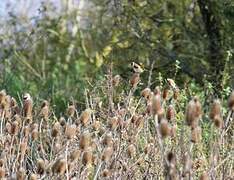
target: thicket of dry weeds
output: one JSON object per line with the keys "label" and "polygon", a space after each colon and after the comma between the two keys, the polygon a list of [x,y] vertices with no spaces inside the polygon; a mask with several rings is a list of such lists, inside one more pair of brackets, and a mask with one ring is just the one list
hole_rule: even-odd
{"label": "thicket of dry weeds", "polygon": [[[115,90],[121,80],[119,75],[112,76],[111,72],[107,77],[107,86],[103,88],[106,100],[94,93],[86,93],[86,109],[81,112],[74,103],[70,103],[63,117],[56,117],[48,102],[44,101],[41,108],[34,108],[32,97],[28,94],[24,95],[20,106],[15,99],[7,94],[4,90],[0,92],[1,117],[0,134],[1,155],[0,160],[0,178],[5,179],[70,179],[165,179],[230,179],[234,178],[233,140],[234,90],[228,101],[228,114],[223,115],[220,101],[215,99],[207,115],[210,120],[210,128],[208,141],[204,139],[201,122],[205,114],[198,97],[194,97],[187,103],[187,108],[182,111],[179,107],[180,101],[180,92],[173,80],[168,79],[168,88],[156,87],[153,91],[148,88],[143,89],[140,97],[134,96],[134,92],[138,87],[140,80],[140,73],[135,72],[129,80],[130,92],[117,94]],[[182,114],[183,120],[179,119]]]}

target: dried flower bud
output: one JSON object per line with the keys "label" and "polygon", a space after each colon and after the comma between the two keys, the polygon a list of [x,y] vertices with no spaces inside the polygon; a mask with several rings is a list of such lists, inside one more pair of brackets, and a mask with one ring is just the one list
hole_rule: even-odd
{"label": "dried flower bud", "polygon": [[213,120],[214,123],[216,127],[221,129],[224,125],[223,120],[220,116],[215,116]]}
{"label": "dried flower bud", "polygon": [[160,133],[162,138],[165,138],[170,135],[171,131],[171,130],[168,123],[166,119],[162,119],[159,126]]}
{"label": "dried flower bud", "polygon": [[154,115],[158,114],[161,109],[162,109],[161,104],[161,99],[160,95],[155,95],[152,100],[152,112]]}
{"label": "dried flower bud", "polygon": [[71,124],[73,125],[67,125],[65,131],[65,136],[69,139],[75,138],[74,137],[76,134],[76,129],[77,131],[76,127],[77,128],[75,124]]}
{"label": "dried flower bud", "polygon": [[164,88],[162,96],[164,100],[167,100],[169,94],[169,90],[166,86],[166,88]]}
{"label": "dried flower bud", "polygon": [[70,155],[70,158],[71,162],[77,161],[79,159],[81,152],[80,150],[76,149],[77,150],[73,150]]}
{"label": "dried flower bud", "polygon": [[19,180],[25,180],[26,178],[25,179],[26,174],[25,170],[22,168],[21,168],[17,171],[16,175],[16,179]]}
{"label": "dried flower bud", "polygon": [[64,117],[60,117],[59,122],[61,126],[65,126],[66,125],[66,121]]}
{"label": "dried flower bud", "polygon": [[200,180],[209,180],[209,177],[207,173],[205,172],[203,172],[200,177]]}
{"label": "dried flower bud", "polygon": [[102,160],[106,162],[108,162],[110,160],[113,153],[113,148],[111,147],[106,147],[103,151],[102,156]]}
{"label": "dried flower bud", "polygon": [[118,121],[118,117],[114,116],[116,117],[112,117],[108,122],[109,127],[113,130],[115,130],[117,128],[119,120]]}
{"label": "dried flower bud", "polygon": [[33,102],[31,97],[30,94],[26,93],[23,97],[23,116],[30,120],[32,119],[32,114]]}
{"label": "dried flower bud", "polygon": [[88,151],[84,151],[82,159],[82,163],[87,166],[88,166],[92,165],[93,161],[93,153],[91,149],[86,150]]}
{"label": "dried flower bud", "polygon": [[201,128],[199,127],[195,127],[197,128],[192,129],[191,136],[191,142],[195,143],[199,143],[201,140]]}
{"label": "dried flower bud", "polygon": [[151,95],[151,91],[150,88],[145,88],[145,89],[141,91],[141,96],[143,96],[147,101],[149,99]]}
{"label": "dried flower bud", "polygon": [[44,174],[44,173],[46,169],[45,163],[43,159],[38,159],[37,162],[36,166],[37,164],[37,173],[41,175]]}
{"label": "dried flower bud", "polygon": [[154,90],[154,95],[157,96],[161,96],[161,90],[159,86],[156,86]]}
{"label": "dried flower bud", "polygon": [[6,173],[5,168],[1,167],[0,168],[0,179],[6,178],[5,177]]}
{"label": "dried flower bud", "polygon": [[166,117],[169,122],[173,120],[174,120],[175,116],[175,111],[173,105],[169,105],[169,106],[166,113]]}
{"label": "dried flower bud", "polygon": [[140,80],[140,74],[138,73],[134,73],[131,78],[130,81],[131,86],[135,88],[138,84]]}
{"label": "dried flower bud", "polygon": [[221,116],[221,104],[219,100],[217,99],[215,100],[214,101],[211,106],[210,113],[209,115],[212,120],[216,117],[214,116]]}
{"label": "dried flower bud", "polygon": [[228,103],[229,108],[234,111],[234,90],[233,90],[229,98]]}
{"label": "dried flower bud", "polygon": [[39,114],[41,117],[42,117],[46,120],[48,120],[49,114],[49,102],[45,100],[46,101],[43,101],[41,108],[41,110]]}
{"label": "dried flower bud", "polygon": [[10,134],[11,134],[12,130],[12,127],[10,123],[8,121],[5,126],[6,132]]}
{"label": "dried flower bud", "polygon": [[58,158],[60,159],[57,159],[55,163],[53,164],[52,168],[52,172],[58,174],[62,175],[65,174],[66,170],[66,160],[62,158]]}
{"label": "dried flower bud", "polygon": [[66,113],[68,117],[74,117],[76,110],[75,105],[71,104],[73,105],[69,105],[67,109]]}
{"label": "dried flower bud", "polygon": [[55,138],[56,137],[60,134],[60,129],[61,127],[59,122],[55,122],[55,124],[54,124],[51,132],[51,136]]}
{"label": "dried flower bud", "polygon": [[91,116],[91,109],[85,109],[87,110],[83,111],[80,117],[80,122],[81,120],[82,125],[87,126],[90,120]]}
{"label": "dried flower bud", "polygon": [[12,126],[11,131],[12,136],[13,135],[17,135],[19,131],[19,123],[16,121],[13,122],[11,128]]}
{"label": "dried flower bud", "polygon": [[34,129],[32,132],[31,137],[32,135],[32,140],[37,140],[38,138],[38,134],[39,134],[37,129]]}
{"label": "dried flower bud", "polygon": [[103,140],[103,144],[107,146],[112,146],[113,144],[113,139],[111,133],[110,133],[106,135]]}
{"label": "dried flower bud", "polygon": [[115,86],[115,87],[119,85],[120,79],[120,75],[115,75],[112,80],[113,86]]}
{"label": "dried flower bud", "polygon": [[179,89],[177,87],[176,89],[174,89],[173,93],[173,97],[176,101],[178,99],[179,95]]}
{"label": "dried flower bud", "polygon": [[81,135],[80,140],[80,148],[83,150],[87,149],[90,145],[91,143],[91,136],[89,132],[87,131],[86,131]]}
{"label": "dried flower bud", "polygon": [[136,153],[136,149],[135,145],[131,144],[132,145],[129,145],[127,149],[127,153],[130,158],[134,157]]}

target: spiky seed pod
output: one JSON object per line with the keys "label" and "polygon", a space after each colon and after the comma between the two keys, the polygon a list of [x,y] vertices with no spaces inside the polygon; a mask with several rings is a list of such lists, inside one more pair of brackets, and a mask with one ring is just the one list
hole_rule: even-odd
{"label": "spiky seed pod", "polygon": [[25,119],[31,120],[32,118],[32,114],[33,102],[31,97],[30,94],[26,93],[23,97],[23,116],[27,118]]}
{"label": "spiky seed pod", "polygon": [[178,99],[180,91],[177,87],[176,89],[173,90],[173,97],[176,101]]}
{"label": "spiky seed pod", "polygon": [[44,160],[42,159],[38,159],[36,164],[37,168],[37,173],[41,175],[44,174],[45,170],[46,170],[46,166]]}
{"label": "spiky seed pod", "polygon": [[22,168],[21,168],[17,171],[16,175],[16,179],[19,180],[25,180],[26,179],[25,176],[26,178],[26,173],[24,169]]}
{"label": "spiky seed pod", "polygon": [[152,113],[152,103],[150,101],[147,105],[146,109],[146,113],[149,115],[153,114]]}
{"label": "spiky seed pod", "polygon": [[173,120],[174,120],[175,116],[175,110],[173,106],[174,105],[169,105],[166,113],[166,117],[169,122]]}
{"label": "spiky seed pod", "polygon": [[108,162],[110,160],[113,153],[113,148],[111,147],[107,147],[103,150],[102,157],[102,161]]}
{"label": "spiky seed pod", "polygon": [[80,122],[81,122],[83,126],[87,126],[90,120],[91,116],[91,109],[85,109],[87,110],[83,111],[80,117]]}
{"label": "spiky seed pod", "polygon": [[221,116],[221,104],[219,100],[217,99],[215,99],[212,104],[210,110],[210,114],[209,115],[210,119],[214,120],[215,116]]}
{"label": "spiky seed pod", "polygon": [[140,115],[137,119],[135,123],[136,127],[138,128],[142,128],[144,125],[144,119],[142,115]]}
{"label": "spiky seed pod", "polygon": [[75,149],[77,150],[73,150],[71,153],[69,159],[70,157],[71,162],[77,161],[79,159],[81,152],[79,149]]}
{"label": "spiky seed pod", "polygon": [[90,146],[91,142],[91,136],[89,132],[87,131],[86,131],[81,135],[80,140],[80,148],[83,150],[85,150]]}
{"label": "spiky seed pod", "polygon": [[96,131],[98,131],[100,129],[101,125],[100,121],[96,120],[95,120],[92,125],[92,128]]}
{"label": "spiky seed pod", "polygon": [[113,138],[111,134],[112,133],[108,133],[108,135],[107,133],[103,140],[103,144],[107,146],[112,146],[113,144]]}
{"label": "spiky seed pod", "polygon": [[32,173],[31,172],[29,179],[30,180],[38,180],[38,178],[36,174]]}
{"label": "spiky seed pod", "polygon": [[112,174],[111,173],[108,169],[104,169],[101,174],[102,177],[108,177]]}
{"label": "spiky seed pod", "polygon": [[136,148],[134,144],[130,144],[127,148],[127,153],[130,158],[134,157],[136,153]]}
{"label": "spiky seed pod", "polygon": [[202,180],[209,180],[209,176],[208,176],[207,172],[203,172],[200,177],[199,179]]}
{"label": "spiky seed pod", "polygon": [[55,138],[56,137],[60,134],[61,127],[59,122],[55,122],[52,128],[51,135],[51,136]]}
{"label": "spiky seed pod", "polygon": [[118,117],[114,116],[116,117],[109,118],[111,119],[108,121],[108,126],[113,130],[115,130],[118,126],[118,121],[119,123]]}
{"label": "spiky seed pod", "polygon": [[114,87],[118,86],[120,82],[120,75],[115,75],[112,80],[112,83]]}
{"label": "spiky seed pod", "polygon": [[4,167],[0,167],[0,179],[1,179],[5,178],[6,172]]}
{"label": "spiky seed pod", "polygon": [[135,88],[138,84],[140,81],[140,74],[138,73],[134,73],[130,79],[130,83],[133,88]]}
{"label": "spiky seed pod", "polygon": [[220,129],[223,128],[224,125],[223,120],[220,116],[215,116],[213,120],[214,123],[216,127]]}
{"label": "spiky seed pod", "polygon": [[154,95],[157,96],[161,96],[161,90],[159,86],[156,86],[154,90]]}
{"label": "spiky seed pod", "polygon": [[159,126],[160,133],[162,138],[165,138],[169,136],[171,131],[171,130],[168,123],[166,119],[162,119]]}
{"label": "spiky seed pod", "polygon": [[162,108],[161,105],[161,99],[160,95],[155,95],[152,99],[152,113],[155,115],[157,115]]}
{"label": "spiky seed pod", "polygon": [[0,93],[0,102],[1,106],[2,104],[5,100],[6,96],[7,95],[5,90],[1,90]]}
{"label": "spiky seed pod", "polygon": [[45,100],[44,100],[42,104],[41,109],[39,115],[46,120],[48,120],[49,114],[49,102]]}
{"label": "spiky seed pod", "polygon": [[54,174],[58,174],[62,175],[65,174],[66,170],[66,159],[62,158],[59,158],[59,160],[58,158],[52,166],[52,171]]}
{"label": "spiky seed pod", "polygon": [[145,88],[145,89],[141,91],[141,96],[142,96],[147,100],[150,98],[151,92],[150,88]]}
{"label": "spiky seed pod", "polygon": [[12,129],[12,127],[11,123],[7,122],[5,126],[5,131],[10,134],[11,134],[12,130],[11,132]]}
{"label": "spiky seed pod", "polygon": [[16,98],[11,97],[11,107],[12,115],[19,114],[20,114],[20,109],[18,105],[16,100],[14,99]]}
{"label": "spiky seed pod", "polygon": [[146,154],[150,154],[150,152],[151,152],[153,148],[153,144],[151,143],[150,143],[146,144],[146,146],[144,148],[144,153]]}
{"label": "spiky seed pod", "polygon": [[71,104],[73,105],[69,105],[66,111],[67,116],[70,117],[74,117],[76,110],[75,105]]}
{"label": "spiky seed pod", "polygon": [[39,133],[37,129],[34,129],[31,134],[32,140],[37,140],[39,135]]}
{"label": "spiky seed pod", "polygon": [[69,139],[73,139],[76,134],[76,132],[77,128],[75,124],[71,124],[73,125],[67,125],[65,131],[65,136]]}
{"label": "spiky seed pod", "polygon": [[61,126],[65,126],[66,125],[66,121],[64,117],[60,117],[59,122]]}
{"label": "spiky seed pod", "polygon": [[231,109],[229,110],[233,110],[234,112],[234,89],[229,97],[228,102],[228,107]]}
{"label": "spiky seed pod", "polygon": [[11,134],[13,135],[17,135],[19,131],[19,123],[16,121],[15,120],[12,124],[11,129]]}
{"label": "spiky seed pod", "polygon": [[166,86],[163,90],[163,92],[162,96],[164,100],[167,100],[169,94],[169,90]]}
{"label": "spiky seed pod", "polygon": [[191,142],[195,143],[199,143],[201,140],[201,128],[199,127],[195,127],[197,128],[193,128],[191,132]]}
{"label": "spiky seed pod", "polygon": [[188,104],[186,110],[186,119],[185,117],[187,125],[191,126],[192,127],[196,127],[198,125],[198,121],[202,113],[201,109],[201,105],[197,97],[194,97]]}
{"label": "spiky seed pod", "polygon": [[93,161],[93,153],[90,147],[89,149],[85,150],[87,151],[84,151],[82,158],[82,163],[87,166],[88,166],[92,165]]}
{"label": "spiky seed pod", "polygon": [[28,136],[30,132],[30,127],[29,126],[25,126],[23,129],[23,133],[24,137],[28,137]]}
{"label": "spiky seed pod", "polygon": [[164,108],[161,108],[158,112],[158,121],[160,124],[161,120],[165,117],[164,113],[165,114]]}

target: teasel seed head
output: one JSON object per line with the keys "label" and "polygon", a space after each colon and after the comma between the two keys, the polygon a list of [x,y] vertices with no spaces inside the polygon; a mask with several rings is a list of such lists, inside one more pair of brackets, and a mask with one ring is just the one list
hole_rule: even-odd
{"label": "teasel seed head", "polygon": [[174,138],[176,137],[176,125],[172,125],[170,135],[173,139]]}
{"label": "teasel seed head", "polygon": [[215,99],[212,104],[211,107],[209,117],[210,115],[210,119],[214,120],[215,116],[221,116],[221,104],[219,100],[217,99]]}
{"label": "teasel seed head", "polygon": [[91,136],[89,132],[88,131],[84,131],[86,132],[83,132],[83,134],[81,134],[80,140],[80,144],[79,144],[81,149],[84,150],[88,149],[89,146],[90,148],[91,142]]}
{"label": "teasel seed head", "polygon": [[65,126],[66,125],[66,121],[64,117],[60,117],[59,120],[59,122],[61,126]]}
{"label": "teasel seed head", "polygon": [[82,152],[78,149],[76,149],[72,151],[69,158],[70,158],[71,162],[73,162],[78,161],[81,153]]}
{"label": "teasel seed head", "polygon": [[93,162],[93,153],[91,149],[92,148],[88,148],[87,150],[83,152],[82,161],[83,164],[87,166],[91,166]]}
{"label": "teasel seed head", "polygon": [[31,172],[29,179],[30,180],[38,180],[38,178],[36,174],[32,173]]}
{"label": "teasel seed head", "polygon": [[174,105],[169,105],[166,113],[166,117],[169,122],[175,119],[175,113],[176,115],[175,110],[173,106]]}
{"label": "teasel seed head", "polygon": [[167,87],[163,89],[163,93],[162,96],[164,100],[167,100],[169,95],[169,89]]}
{"label": "teasel seed head", "polygon": [[149,100],[151,95],[151,89],[149,88],[145,88],[145,89],[141,91],[141,96],[145,98],[147,100]]}
{"label": "teasel seed head", "polygon": [[130,79],[130,83],[133,88],[135,88],[138,84],[140,81],[140,74],[138,73],[134,73]]}
{"label": "teasel seed head", "polygon": [[28,138],[27,137],[29,136],[30,130],[30,128],[27,124],[23,129],[23,133],[24,137]]}
{"label": "teasel seed head", "polygon": [[59,122],[55,122],[52,128],[51,132],[51,136],[55,138],[56,137],[60,134],[61,128],[60,123]]}
{"label": "teasel seed head", "polygon": [[203,172],[200,177],[200,180],[209,180],[209,176],[208,176],[207,172]]}
{"label": "teasel seed head", "polygon": [[39,135],[39,133],[37,129],[34,129],[31,134],[32,140],[37,140]]}
{"label": "teasel seed head", "polygon": [[31,94],[26,93],[25,95],[24,93],[23,100],[23,116],[26,117],[27,120],[31,120],[32,119],[32,115],[33,101],[30,95]]}
{"label": "teasel seed head", "polygon": [[136,148],[134,144],[130,144],[127,148],[127,153],[130,158],[134,157],[136,153]]}
{"label": "teasel seed head", "polygon": [[1,179],[5,178],[6,172],[5,168],[4,167],[0,167],[0,179]]}
{"label": "teasel seed head", "polygon": [[80,120],[83,126],[87,126],[91,118],[91,109],[87,109],[83,111],[80,117]]}
{"label": "teasel seed head", "polygon": [[13,135],[17,135],[19,131],[19,125],[18,121],[14,121],[11,126],[11,134]]}
{"label": "teasel seed head", "polygon": [[152,99],[152,113],[155,115],[159,113],[159,112],[162,108],[161,103],[161,99],[160,95],[156,94],[158,95],[155,95]]}
{"label": "teasel seed head", "polygon": [[115,75],[112,80],[112,83],[114,87],[118,86],[120,82],[120,75]]}
{"label": "teasel seed head", "polygon": [[107,147],[105,148],[104,149],[102,155],[102,161],[108,162],[110,160],[113,153],[113,148],[111,147]]}
{"label": "teasel seed head", "polygon": [[182,176],[185,177],[189,174],[190,174],[190,173],[192,169],[192,161],[188,153],[185,153],[183,156],[183,160],[182,158],[183,162],[183,171]]}
{"label": "teasel seed head", "polygon": [[59,158],[59,160],[58,158],[52,166],[52,171],[55,175],[56,174],[64,175],[66,171],[66,166],[67,162],[66,164],[66,159],[63,158]]}
{"label": "teasel seed head", "polygon": [[215,116],[213,120],[215,126],[220,129],[223,128],[224,125],[223,120],[220,116]]}
{"label": "teasel seed head", "polygon": [[201,128],[199,127],[194,127],[196,128],[192,128],[191,133],[191,142],[195,143],[199,143],[201,140]]}
{"label": "teasel seed head", "polygon": [[1,90],[0,93],[0,105],[3,105],[1,104],[5,101],[6,95],[7,95],[5,90]]}
{"label": "teasel seed head", "polygon": [[11,134],[12,130],[12,126],[11,123],[7,122],[5,126],[5,131],[10,134]]}
{"label": "teasel seed head", "polygon": [[171,132],[171,128],[170,128],[168,123],[166,119],[162,119],[159,125],[159,127],[160,133],[162,138],[165,138],[169,136]]}
{"label": "teasel seed head", "polygon": [[67,125],[65,131],[65,135],[68,139],[72,139],[76,136],[77,128],[75,124],[71,124],[73,125]]}
{"label": "teasel seed head", "polygon": [[101,174],[103,178],[104,177],[108,177],[112,174],[111,173],[108,169],[104,169]]}
{"label": "teasel seed head", "polygon": [[37,168],[37,173],[41,175],[44,174],[45,170],[46,170],[46,166],[44,160],[42,159],[38,159],[36,164]]}
{"label": "teasel seed head", "polygon": [[115,116],[111,118],[110,119],[108,122],[109,127],[113,130],[114,130],[118,127],[119,121],[118,117]]}
{"label": "teasel seed head", "polygon": [[70,105],[69,105],[66,111],[67,116],[71,118],[74,117],[76,110],[76,108],[74,104]]}
{"label": "teasel seed head", "polygon": [[107,133],[109,134],[106,134],[103,140],[103,144],[106,146],[107,146],[111,147],[113,144],[113,138],[111,133]]}
{"label": "teasel seed head", "polygon": [[173,96],[174,100],[177,100],[179,96],[180,90],[177,88],[173,90]]}
{"label": "teasel seed head", "polygon": [[19,180],[25,180],[26,179],[25,176],[26,178],[26,173],[24,169],[22,168],[21,168],[17,171],[16,175],[16,179]]}
{"label": "teasel seed head", "polygon": [[48,120],[49,114],[49,102],[45,100],[44,100],[42,104],[41,109],[39,115],[46,120]]}
{"label": "teasel seed head", "polygon": [[230,109],[230,110],[234,111],[234,90],[233,90],[230,96],[228,101],[228,105]]}

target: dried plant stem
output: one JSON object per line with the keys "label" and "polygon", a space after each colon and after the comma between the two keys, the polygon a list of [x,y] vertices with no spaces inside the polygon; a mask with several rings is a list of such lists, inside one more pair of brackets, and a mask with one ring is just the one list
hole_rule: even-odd
{"label": "dried plant stem", "polygon": [[70,142],[68,139],[66,146],[65,154],[66,160],[66,179],[69,180],[69,176],[68,163],[68,147]]}
{"label": "dried plant stem", "polygon": [[103,163],[104,162],[100,162],[98,166],[94,177],[93,180],[97,180],[98,179],[98,175]]}

